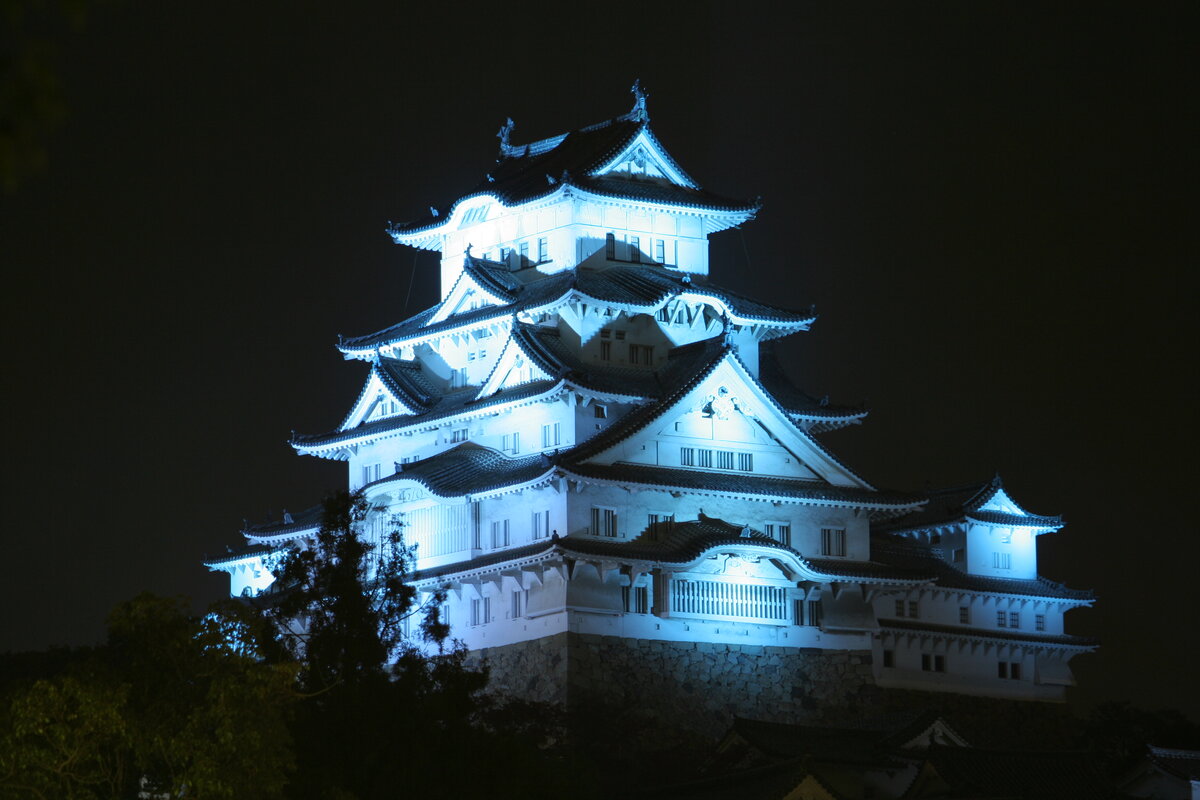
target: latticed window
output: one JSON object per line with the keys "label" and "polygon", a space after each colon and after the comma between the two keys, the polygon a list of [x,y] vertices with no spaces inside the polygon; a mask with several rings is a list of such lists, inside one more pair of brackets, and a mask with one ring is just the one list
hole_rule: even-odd
{"label": "latticed window", "polygon": [[671,582],[671,598],[670,609],[672,615],[764,622],[779,624],[787,624],[789,614],[788,590],[782,587],[707,580],[676,580]]}
{"label": "latticed window", "polygon": [[595,535],[600,535],[609,537],[613,537],[617,536],[617,512],[613,509],[607,508],[593,507],[591,511],[592,520],[591,531]]}
{"label": "latticed window", "polygon": [[845,539],[845,529],[823,528],[821,531],[821,554],[826,556],[843,557],[846,555]]}

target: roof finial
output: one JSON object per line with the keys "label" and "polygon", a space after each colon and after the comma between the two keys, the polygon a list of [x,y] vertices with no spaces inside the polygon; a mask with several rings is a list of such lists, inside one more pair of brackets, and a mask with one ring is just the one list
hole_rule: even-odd
{"label": "roof finial", "polygon": [[633,108],[629,114],[629,118],[633,121],[640,122],[647,122],[649,118],[646,105],[648,94],[641,86],[640,79],[636,79],[631,89],[635,99]]}
{"label": "roof finial", "polygon": [[506,154],[510,144],[511,135],[515,127],[515,121],[509,116],[496,135],[500,140],[501,153]]}
{"label": "roof finial", "polygon": [[468,243],[465,250],[465,255],[467,259],[473,258],[471,252],[473,245],[472,243]]}

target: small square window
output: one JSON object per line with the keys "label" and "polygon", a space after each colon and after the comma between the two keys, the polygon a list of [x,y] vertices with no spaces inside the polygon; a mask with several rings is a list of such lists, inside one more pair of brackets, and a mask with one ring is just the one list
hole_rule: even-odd
{"label": "small square window", "polygon": [[607,414],[607,406],[597,404],[593,406],[594,410],[594,417],[597,419],[606,419],[608,415]]}
{"label": "small square window", "polygon": [[962,624],[970,624],[970,610],[969,606],[959,606],[959,622]]}

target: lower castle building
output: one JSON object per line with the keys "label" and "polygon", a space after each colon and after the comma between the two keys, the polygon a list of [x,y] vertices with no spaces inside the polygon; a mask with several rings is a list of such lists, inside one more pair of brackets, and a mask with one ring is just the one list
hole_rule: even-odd
{"label": "lower castle building", "polygon": [[[1093,602],[1092,594],[1047,581],[1037,573],[1037,537],[1059,530],[1062,520],[1023,509],[999,481],[921,494],[873,487],[833,453],[826,441],[867,416],[865,410],[817,400],[794,385],[775,355],[774,340],[810,329],[815,314],[778,308],[728,292],[709,279],[708,236],[753,219],[758,203],[726,198],[703,189],[675,162],[651,130],[644,94],[635,84],[635,107],[619,117],[540,141],[513,144],[511,120],[501,129],[499,158],[477,185],[450,206],[388,229],[396,243],[441,252],[441,302],[382,331],[339,341],[341,355],[364,365],[363,389],[336,430],[292,437],[297,453],[346,462],[349,484],[378,507],[364,536],[397,521],[417,556],[410,582],[426,597],[444,587],[452,635],[491,665],[495,684],[505,691],[562,702],[584,697],[637,701],[630,693],[674,698],[716,714],[775,717],[892,688],[1059,702],[1072,681],[1069,660],[1095,645],[1065,632],[1065,612]],[[251,596],[271,590],[278,553],[305,545],[319,526],[319,507],[278,522],[246,527],[244,547],[205,565],[230,575],[232,596]]]}

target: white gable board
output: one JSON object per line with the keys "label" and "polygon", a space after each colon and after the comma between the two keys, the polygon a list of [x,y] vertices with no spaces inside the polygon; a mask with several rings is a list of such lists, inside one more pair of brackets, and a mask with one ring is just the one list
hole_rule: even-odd
{"label": "white gable board", "polygon": [[985,502],[976,509],[982,511],[988,511],[1020,516],[1027,516],[1028,512],[1018,505],[1007,493],[1003,488],[996,488],[986,502]]}
{"label": "white gable board", "polygon": [[457,280],[447,296],[438,309],[429,319],[426,326],[436,324],[456,315],[487,306],[505,306],[509,301],[498,297],[482,287],[465,270],[460,272]]}
{"label": "white gable board", "polygon": [[600,176],[613,173],[664,179],[677,185],[689,188],[699,188],[696,183],[676,166],[647,128],[643,128],[619,153],[607,162],[591,172],[591,176]]}
{"label": "white gable board", "polygon": [[730,353],[697,386],[661,413],[649,424],[625,440],[588,459],[590,463],[611,464],[619,462],[737,474],[781,477],[822,482],[836,486],[870,488],[867,483],[838,463],[784,415]]}
{"label": "white gable board", "polygon": [[377,367],[373,367],[355,405],[348,414],[339,430],[349,430],[369,421],[386,417],[412,414],[416,412],[393,393],[380,376]]}
{"label": "white gable board", "polygon": [[487,397],[503,389],[539,380],[551,379],[551,375],[531,361],[511,334],[491,374],[483,384],[477,396],[480,399]]}

